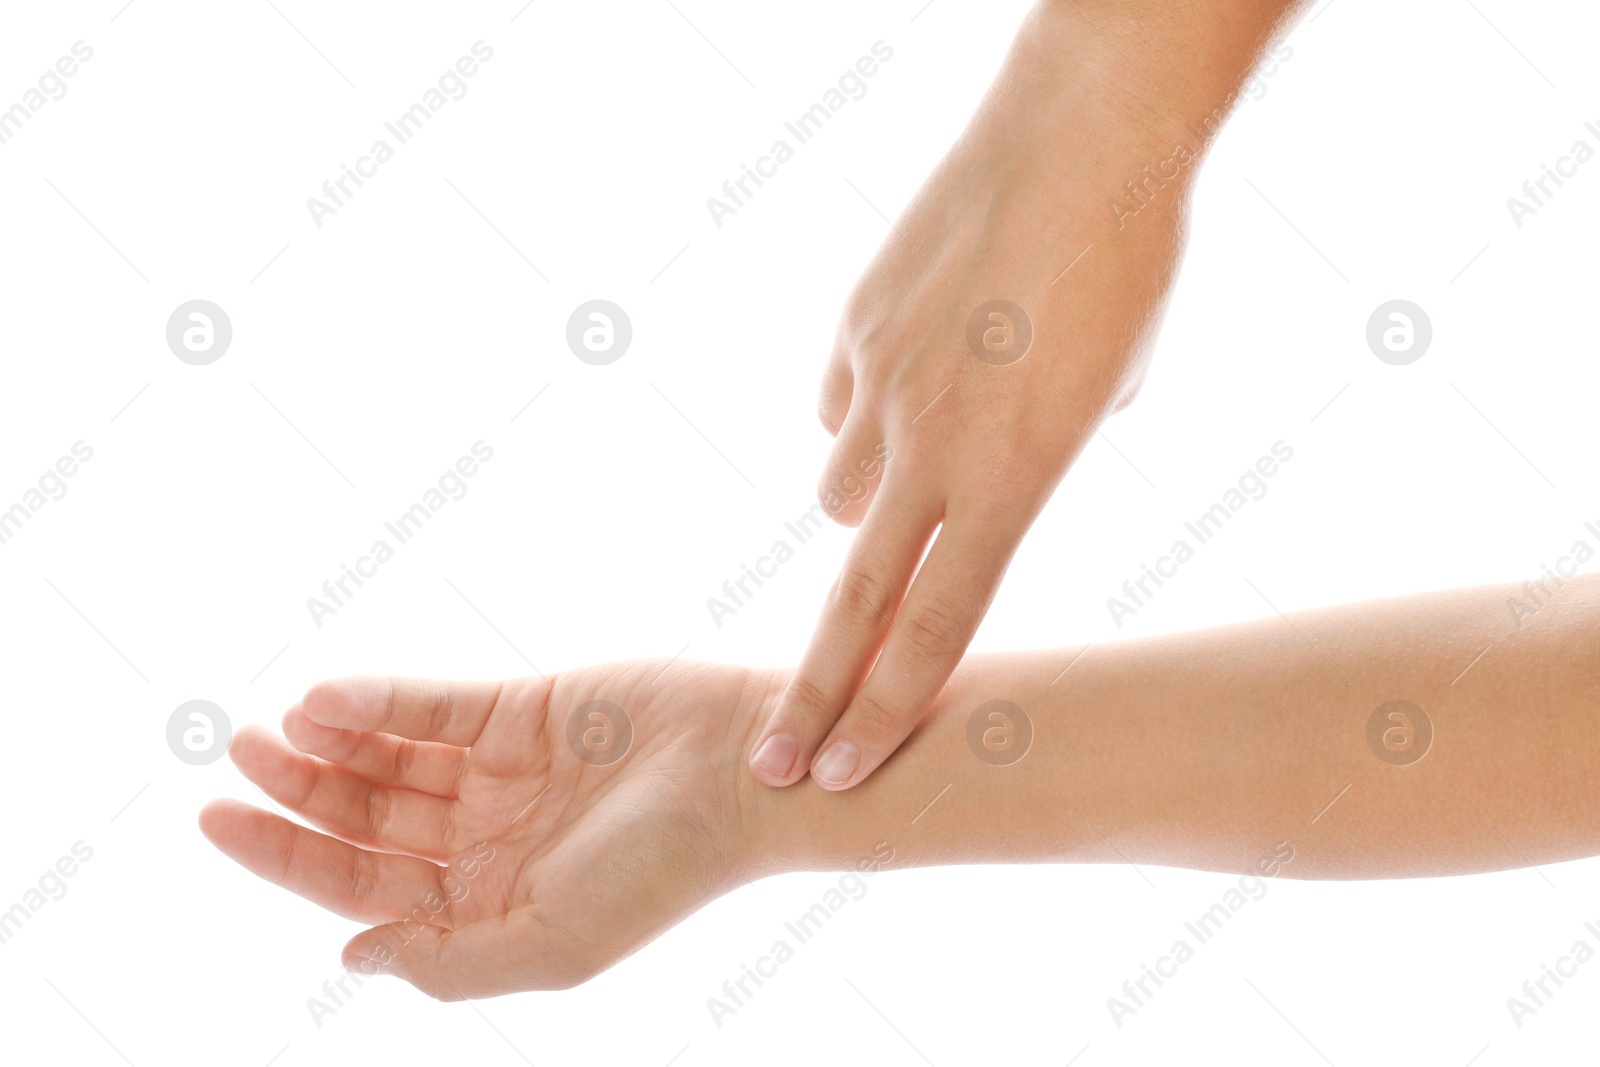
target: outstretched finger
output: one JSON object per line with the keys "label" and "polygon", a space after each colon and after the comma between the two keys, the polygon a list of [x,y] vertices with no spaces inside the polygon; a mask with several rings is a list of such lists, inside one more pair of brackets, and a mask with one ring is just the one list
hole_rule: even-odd
{"label": "outstretched finger", "polygon": [[339,765],[377,784],[403,787],[447,798],[456,797],[459,782],[467,763],[467,750],[456,746],[412,740],[390,734],[365,732],[326,726],[311,719],[302,705],[296,705],[283,718],[283,731],[286,738],[299,751]]}
{"label": "outstretched finger", "polygon": [[999,585],[1016,543],[997,529],[948,518],[904,600],[874,668],[820,747],[810,767],[812,778],[829,790],[845,789],[863,780],[896,750],[918,724],[964,654]]}
{"label": "outstretched finger", "polygon": [[[199,813],[200,830],[217,848],[251,872],[344,917],[366,923],[395,922],[422,907],[434,923],[451,924],[449,897],[441,885],[442,868],[425,860],[390,854],[369,852],[238,801],[225,798],[211,802]],[[427,903],[444,901],[438,912],[426,910]]]}
{"label": "outstretched finger", "polygon": [[891,481],[874,504],[853,544],[803,659],[750,755],[752,771],[761,781],[774,786],[790,785],[804,777],[818,746],[847,705],[880,647],[940,513],[937,502],[900,490]]}
{"label": "outstretched finger", "polygon": [[306,693],[300,704],[311,721],[333,728],[392,734],[412,739],[468,747],[476,741],[489,719],[503,688],[499,683],[473,682],[467,683],[395,678],[355,677],[318,683]]}

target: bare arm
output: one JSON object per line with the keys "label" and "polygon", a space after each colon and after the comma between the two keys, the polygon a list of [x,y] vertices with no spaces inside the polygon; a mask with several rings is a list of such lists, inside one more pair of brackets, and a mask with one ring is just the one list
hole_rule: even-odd
{"label": "bare arm", "polygon": [[775,790],[745,774],[745,752],[773,710],[787,673],[700,664],[625,663],[500,684],[358,679],[319,684],[284,717],[287,743],[257,726],[239,731],[229,752],[241,770],[275,800],[324,834],[235,801],[216,801],[201,814],[206,835],[246,868],[370,928],[345,946],[347,967],[398,974],[441,999],[574,985],[612,965],[718,895],[777,871],[981,862],[1134,862],[1320,879],[1458,874],[1551,862],[1600,853],[1600,793],[1590,771],[1600,750],[1600,575],[1568,581],[1518,626],[1507,604],[1517,587],[1473,589],[1302,613],[1204,632],[1087,649],[968,658],[913,736],[867,783],[838,796],[811,782]]}
{"label": "bare arm", "polygon": [[[1570,580],[1520,625],[1508,602],[1531,603],[1519,587],[1488,587],[1331,608],[1195,633],[1090,648],[1053,684],[1078,649],[970,658],[954,676],[929,720],[871,782],[831,799],[793,790],[771,793],[762,803],[798,831],[785,844],[801,861],[846,861],[882,837],[894,841],[897,864],[1012,861],[1135,862],[1247,873],[1285,841],[1296,856],[1283,870],[1296,878],[1359,878],[1456,874],[1567,860],[1600,852],[1600,792],[1592,773],[1600,752],[1600,574]],[[1032,719],[1032,750],[1009,767],[987,764],[968,746],[967,727],[974,710],[994,699],[1014,702]],[[948,785],[948,791],[911,827],[908,821]]]}

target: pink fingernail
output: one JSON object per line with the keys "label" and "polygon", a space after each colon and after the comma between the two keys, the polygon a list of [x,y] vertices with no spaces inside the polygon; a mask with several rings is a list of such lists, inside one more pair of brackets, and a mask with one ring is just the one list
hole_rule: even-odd
{"label": "pink fingernail", "polygon": [[756,769],[776,778],[786,778],[790,773],[798,753],[798,741],[793,735],[786,733],[779,733],[771,736],[762,743],[751,758],[751,766]]}
{"label": "pink fingernail", "polygon": [[826,785],[841,786],[847,783],[854,774],[860,759],[859,749],[850,741],[839,741],[827,748],[812,764],[811,771],[813,776]]}

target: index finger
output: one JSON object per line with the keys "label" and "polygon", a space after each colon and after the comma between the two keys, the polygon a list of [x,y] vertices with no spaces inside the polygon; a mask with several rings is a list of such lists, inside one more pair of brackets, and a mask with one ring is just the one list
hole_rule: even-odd
{"label": "index finger", "polygon": [[1020,536],[984,523],[948,518],[905,599],[875,666],[825,740],[811,766],[812,778],[825,788],[840,791],[862,781],[893,753],[919,723],[961,659],[991,602]]}
{"label": "index finger", "polygon": [[938,501],[919,490],[902,489],[891,478],[873,502],[828,599],[805,656],[751,753],[751,768],[758,778],[770,785],[788,785],[804,777],[818,745],[848,703],[880,647],[940,513]]}

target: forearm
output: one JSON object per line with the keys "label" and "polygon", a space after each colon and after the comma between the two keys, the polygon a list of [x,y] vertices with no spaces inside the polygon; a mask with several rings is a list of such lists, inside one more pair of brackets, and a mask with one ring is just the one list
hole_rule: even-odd
{"label": "forearm", "polygon": [[[887,841],[896,867],[965,862],[1127,862],[1253,873],[1287,845],[1294,858],[1281,869],[1294,877],[1341,878],[1436,875],[1519,867],[1600,852],[1600,793],[1590,772],[1600,748],[1600,575],[1571,580],[1519,628],[1507,604],[1517,587],[1474,589],[1308,612],[1193,634],[1141,640],[1065,651],[970,657],[951,679],[929,720],[872,779],[846,794],[826,794],[812,783],[760,793],[762,838],[768,859],[780,869],[848,867]],[[972,712],[994,699],[1022,707],[1032,723],[1032,747],[1010,766],[984,761],[967,742]],[[1381,705],[1405,699],[1424,711],[1434,734],[1426,754],[1394,752],[1386,762],[1369,742],[1369,723]]]}
{"label": "forearm", "polygon": [[1041,0],[1023,24],[1002,75],[1001,89],[1025,88],[1033,99],[1067,118],[1072,101],[1087,99],[1160,139],[1187,134],[1207,140],[1225,118],[1262,55],[1291,27],[1307,0]]}

